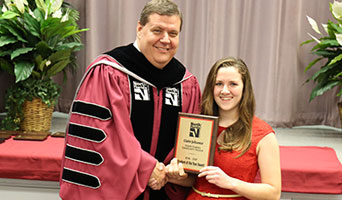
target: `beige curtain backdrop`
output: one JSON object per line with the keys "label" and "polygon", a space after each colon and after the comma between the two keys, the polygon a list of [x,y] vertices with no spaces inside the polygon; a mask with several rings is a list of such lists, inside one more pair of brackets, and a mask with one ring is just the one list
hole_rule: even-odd
{"label": "beige curtain backdrop", "polygon": [[[237,56],[246,61],[251,73],[257,104],[257,115],[275,127],[288,127],[304,125],[327,125],[337,127],[341,127],[336,103],[342,99],[335,97],[337,89],[315,99],[309,103],[309,97],[313,84],[303,84],[313,71],[304,74],[304,67],[316,57],[309,53],[314,44],[302,46],[298,45],[304,41],[310,39],[307,32],[315,35],[306,18],[307,14],[319,23],[326,23],[328,19],[333,20],[329,11],[329,3],[334,0],[175,0],[184,14],[184,23],[180,38],[180,47],[176,56],[192,73],[196,75],[203,89],[208,71],[217,59],[228,56]],[[82,35],[85,47],[78,55],[79,68],[77,73],[70,75],[68,81],[63,87],[63,91],[56,109],[63,112],[68,112],[76,89],[88,64],[98,55],[115,47],[128,44],[135,40],[137,22],[141,9],[148,0],[69,0],[80,12],[81,16],[79,23],[82,28],[88,27],[90,30]],[[4,94],[5,89],[13,82],[12,78],[0,71],[0,96]],[[0,99],[0,110],[4,112],[3,99]],[[57,77],[56,81],[61,82],[61,77]]]}

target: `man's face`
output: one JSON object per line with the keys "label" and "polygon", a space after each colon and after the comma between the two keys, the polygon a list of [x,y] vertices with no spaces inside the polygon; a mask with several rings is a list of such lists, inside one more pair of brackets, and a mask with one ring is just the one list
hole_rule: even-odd
{"label": "man's face", "polygon": [[180,27],[181,21],[178,15],[169,16],[165,15],[160,15],[155,13],[150,15],[148,23],[143,26],[139,21],[137,28],[137,40],[138,46],[141,51],[148,61],[156,67],[160,69],[166,66],[175,55],[177,51],[179,43],[179,37]]}

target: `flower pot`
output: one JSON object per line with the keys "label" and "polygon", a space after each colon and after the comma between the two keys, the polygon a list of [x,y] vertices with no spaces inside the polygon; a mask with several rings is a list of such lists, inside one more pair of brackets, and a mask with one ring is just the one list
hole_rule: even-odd
{"label": "flower pot", "polygon": [[338,102],[337,104],[339,112],[340,119],[341,123],[341,129],[342,127],[342,102]]}
{"label": "flower pot", "polygon": [[49,131],[51,127],[52,114],[53,112],[54,107],[53,106],[47,107],[49,106],[44,103],[43,103],[41,99],[36,98],[31,101],[26,100],[23,104],[22,106],[23,116],[23,120],[20,124],[21,130],[26,131]]}

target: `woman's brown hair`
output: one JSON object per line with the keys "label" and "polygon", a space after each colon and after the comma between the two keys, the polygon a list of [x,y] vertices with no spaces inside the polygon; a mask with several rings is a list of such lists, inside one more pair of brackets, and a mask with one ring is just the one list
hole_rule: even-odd
{"label": "woman's brown hair", "polygon": [[251,144],[252,130],[252,122],[255,111],[255,99],[253,90],[249,71],[244,61],[239,58],[231,57],[227,57],[219,60],[213,65],[207,77],[206,84],[202,96],[201,113],[208,115],[218,116],[218,106],[214,99],[213,93],[216,82],[217,73],[220,68],[225,67],[232,67],[236,68],[241,75],[242,80],[243,84],[243,92],[241,100],[238,109],[239,113],[239,117],[237,121],[232,125],[225,130],[223,142],[220,143],[220,150],[229,151],[236,150],[241,152],[238,157],[242,156],[249,148]]}

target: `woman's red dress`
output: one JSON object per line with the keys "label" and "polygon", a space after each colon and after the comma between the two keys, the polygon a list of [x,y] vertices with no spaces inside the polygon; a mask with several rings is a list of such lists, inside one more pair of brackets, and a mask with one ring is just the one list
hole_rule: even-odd
{"label": "woman's red dress", "polygon": [[[228,175],[235,178],[248,182],[254,182],[257,172],[259,168],[258,163],[258,158],[256,153],[256,149],[259,142],[262,138],[270,133],[274,132],[271,126],[262,120],[254,116],[252,126],[252,141],[251,146],[247,152],[243,156],[236,158],[240,153],[235,151],[232,152],[218,151],[219,144],[216,145],[214,160],[214,165],[219,167]],[[194,186],[198,191],[214,194],[237,194],[233,192],[233,191],[221,188],[215,185],[208,182],[205,177],[201,177],[196,180]],[[191,190],[186,200],[189,200],[220,199],[225,200],[229,199],[234,200],[244,200],[247,199],[243,197],[227,198],[220,198],[204,197],[197,193],[193,190]],[[219,127],[218,134],[227,128],[225,127]]]}

